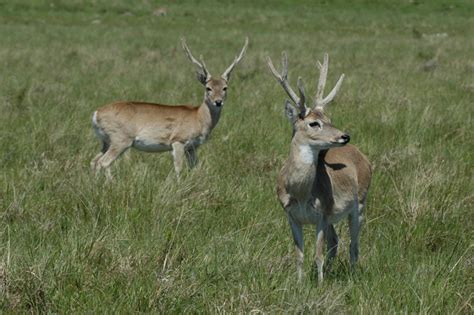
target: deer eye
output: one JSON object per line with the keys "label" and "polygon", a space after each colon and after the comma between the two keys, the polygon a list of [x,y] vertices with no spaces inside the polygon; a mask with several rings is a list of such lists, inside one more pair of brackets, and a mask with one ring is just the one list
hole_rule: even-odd
{"label": "deer eye", "polygon": [[310,123],[309,124],[310,127],[314,128],[316,127],[321,128],[321,125],[319,121],[314,121]]}
{"label": "deer eye", "polygon": [[206,91],[210,92],[211,91],[213,90],[209,87],[206,87]]}
{"label": "deer eye", "polygon": [[227,87],[225,87],[224,86],[223,91],[227,91]]}

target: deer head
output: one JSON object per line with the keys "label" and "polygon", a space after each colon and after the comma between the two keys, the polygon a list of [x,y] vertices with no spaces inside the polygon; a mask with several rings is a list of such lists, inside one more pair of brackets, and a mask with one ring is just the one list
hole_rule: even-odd
{"label": "deer head", "polygon": [[324,114],[324,109],[335,97],[341,85],[344,78],[344,74],[342,74],[332,91],[323,99],[323,95],[327,77],[328,67],[328,54],[325,54],[323,64],[318,62],[320,73],[319,81],[312,108],[307,108],[305,91],[301,77],[298,78],[298,85],[299,96],[293,91],[288,81],[288,63],[286,53],[282,53],[282,70],[281,74],[276,70],[270,58],[267,58],[269,67],[271,71],[295,105],[294,107],[289,100],[286,101],[285,108],[286,114],[293,127],[293,137],[302,144],[308,145],[312,148],[317,150],[326,149],[331,147],[342,146],[349,142],[350,136],[333,126],[330,119]]}
{"label": "deer head", "polygon": [[239,63],[246,51],[248,44],[248,38],[245,39],[245,43],[239,55],[235,58],[233,62],[224,72],[220,77],[216,78],[212,77],[203,60],[202,56],[200,56],[200,62],[195,58],[186,44],[184,37],[182,40],[182,45],[188,58],[198,67],[197,76],[198,81],[205,86],[205,91],[204,100],[206,104],[219,108],[223,105],[227,95],[227,86],[230,79],[230,76],[235,66]]}

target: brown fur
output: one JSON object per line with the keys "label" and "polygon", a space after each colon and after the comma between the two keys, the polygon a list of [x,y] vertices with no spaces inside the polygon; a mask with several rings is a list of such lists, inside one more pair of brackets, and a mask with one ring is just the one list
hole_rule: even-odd
{"label": "brown fur", "polygon": [[225,71],[221,77],[213,78],[206,68],[204,64],[193,57],[184,40],[183,45],[186,54],[193,63],[199,67],[197,79],[205,86],[204,100],[200,106],[178,105],[174,106],[142,102],[117,102],[101,107],[93,115],[93,125],[97,135],[102,142],[102,150],[91,162],[91,166],[97,173],[102,169],[107,169],[108,178],[112,178],[108,168],[120,155],[130,147],[134,147],[139,150],[151,152],[173,151],[175,170],[178,176],[182,168],[184,159],[187,159],[189,166],[193,167],[197,162],[196,150],[208,137],[210,133],[217,123],[227,95],[227,85],[234,67],[242,58],[248,44],[248,38],[239,55]]}
{"label": "brown fur", "polygon": [[[176,106],[141,102],[117,102],[103,106],[96,111],[93,118],[93,123],[97,134],[103,143],[103,151],[95,157],[91,163],[92,168],[97,172],[104,168],[108,168],[114,160],[130,147],[134,147],[140,150],[152,152],[173,151],[175,170],[178,176],[181,171],[185,157],[192,168],[197,162],[196,150],[207,138],[219,120],[221,109],[226,97],[227,82],[223,79],[218,79],[211,79],[205,84],[206,90],[203,103],[199,106],[180,105]],[[106,174],[111,178],[110,171]]]}
{"label": "brown fur", "polygon": [[155,138],[162,144],[170,145],[174,142],[184,142],[188,139],[195,138],[202,134],[207,135],[210,131],[210,124],[211,119],[209,111],[205,106],[194,107],[185,105],[175,106],[138,102],[116,102],[97,109],[97,121],[98,125],[106,134],[111,135],[120,132],[120,136],[132,142],[140,130],[146,128],[154,130]]}
{"label": "brown fur", "polygon": [[277,181],[277,193],[279,200],[287,215],[295,243],[298,279],[301,279],[304,254],[303,229],[304,224],[317,225],[316,260],[319,281],[323,281],[323,270],[324,258],[323,243],[326,238],[328,255],[331,260],[336,255],[338,243],[338,238],[333,224],[348,216],[351,238],[350,252],[351,264],[355,264],[358,258],[360,225],[371,178],[371,168],[367,158],[354,146],[348,144],[350,137],[332,125],[330,119],[324,113],[324,108],[336,95],[344,78],[344,73],[329,94],[323,98],[327,75],[329,56],[325,54],[323,64],[320,64],[320,75],[313,108],[309,109],[306,104],[306,98],[302,78],[298,79],[299,98],[288,83],[288,57],[283,53],[281,74],[276,70],[270,58],[268,58],[268,65],[272,73],[296,106],[296,108],[287,100],[285,110],[293,128],[293,133],[289,157],[282,168]]}
{"label": "brown fur", "polygon": [[[342,137],[343,133],[332,126],[328,117],[320,110],[314,110],[303,119],[299,118],[295,123],[294,128],[295,133],[292,140],[289,159],[285,163],[279,175],[277,182],[277,191],[278,197],[289,218],[297,247],[298,271],[300,276],[303,256],[302,235],[299,231],[304,224],[315,224],[324,230],[318,240],[317,260],[320,271],[320,280],[322,280],[322,240],[323,236],[327,239],[330,248],[337,247],[337,236],[332,225],[348,216],[353,220],[361,221],[371,177],[371,167],[366,157],[353,145],[340,146],[336,143],[338,138]],[[301,148],[311,148],[314,159],[313,163],[308,163],[304,156],[305,152]],[[323,123],[322,130],[316,131],[308,125],[317,120]],[[357,259],[358,247],[351,250],[351,260],[354,264]],[[335,255],[335,251],[330,253],[331,258]],[[353,240],[354,244],[359,244],[357,240]],[[354,229],[359,230],[358,224]]]}

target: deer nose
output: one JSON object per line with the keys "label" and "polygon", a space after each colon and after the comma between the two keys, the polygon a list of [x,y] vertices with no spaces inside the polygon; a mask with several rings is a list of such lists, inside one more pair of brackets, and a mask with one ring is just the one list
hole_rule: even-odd
{"label": "deer nose", "polygon": [[222,102],[223,104],[222,100],[216,100],[215,103],[215,105],[219,107],[222,106]]}
{"label": "deer nose", "polygon": [[344,134],[341,136],[341,140],[342,139],[344,144],[347,144],[350,140],[350,135],[348,134]]}

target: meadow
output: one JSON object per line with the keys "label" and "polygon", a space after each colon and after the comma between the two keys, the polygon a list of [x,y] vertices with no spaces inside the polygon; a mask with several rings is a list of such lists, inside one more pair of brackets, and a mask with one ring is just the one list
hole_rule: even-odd
{"label": "meadow", "polygon": [[[0,309],[1,313],[133,313],[443,313],[474,313],[473,161],[474,49],[474,4],[470,0],[352,1],[265,1],[197,0],[193,1],[9,0],[0,2]],[[315,92],[318,74],[316,63],[327,51],[330,56],[328,87],[344,72],[347,76],[329,112],[334,124],[351,134],[351,141],[367,155],[375,170],[362,229],[359,268],[350,272],[346,221],[337,225],[341,245],[338,257],[323,284],[317,285],[312,260],[315,242],[313,227],[305,228],[306,253],[304,281],[297,283],[292,240],[286,217],[275,196],[276,176],[288,154],[292,128],[284,115],[285,93],[271,75],[264,59],[269,55],[278,66],[282,50],[288,53],[290,81],[294,87],[298,76],[305,78],[307,94]],[[199,148],[199,167],[184,173],[180,183],[176,180],[170,153],[152,154],[133,151],[113,165],[114,182],[93,175],[88,164],[101,147],[91,128],[91,115],[97,107],[116,100],[135,100],[174,104],[200,104],[204,90],[195,77],[195,68],[182,51],[179,38],[185,37],[195,56],[203,55],[211,74],[220,75],[242,46],[246,35],[251,39],[247,54],[233,72],[221,118],[207,143]]]}

